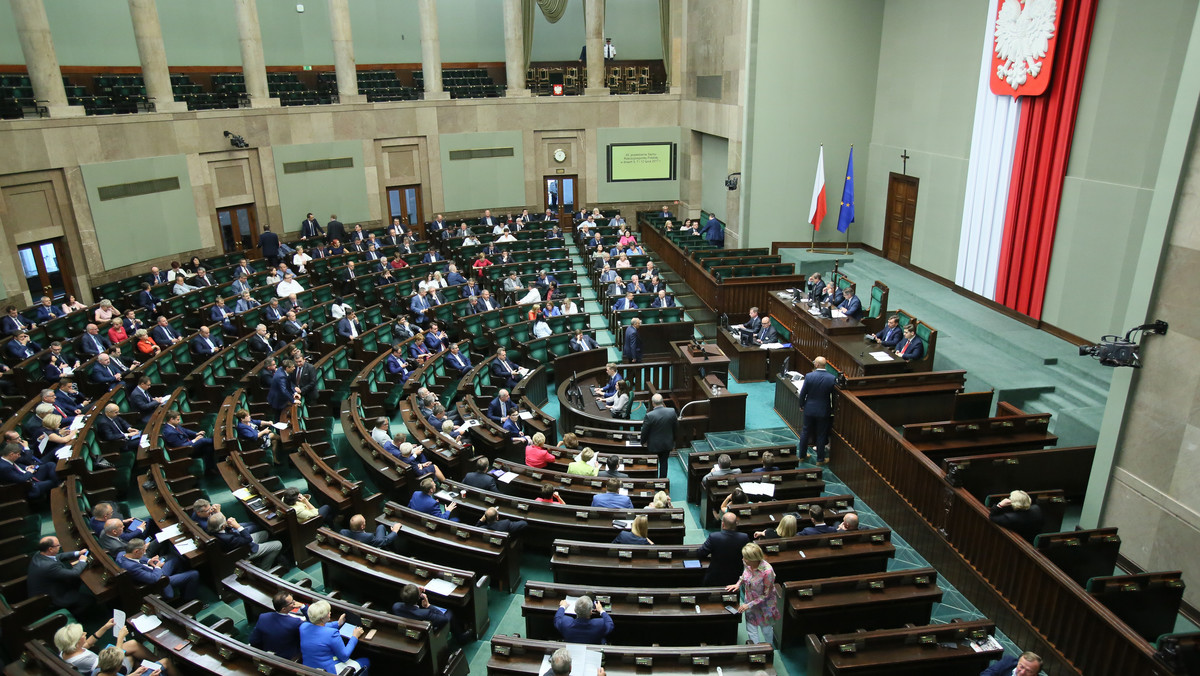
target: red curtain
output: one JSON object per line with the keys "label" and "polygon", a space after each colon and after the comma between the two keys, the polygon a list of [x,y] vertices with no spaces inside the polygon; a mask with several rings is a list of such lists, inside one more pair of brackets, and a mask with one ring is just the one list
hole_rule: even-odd
{"label": "red curtain", "polygon": [[1091,38],[1097,0],[1063,0],[1055,55],[1051,68],[1051,82],[1045,95],[1023,99],[999,262],[996,301],[1036,320],[1041,316],[1064,179],[1070,154],[1074,127]]}

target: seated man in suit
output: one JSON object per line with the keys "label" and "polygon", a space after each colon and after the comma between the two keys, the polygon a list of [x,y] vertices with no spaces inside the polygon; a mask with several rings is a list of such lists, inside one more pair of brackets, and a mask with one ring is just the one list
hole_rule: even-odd
{"label": "seated man in suit", "polygon": [[411,584],[407,584],[401,589],[399,602],[393,604],[391,611],[392,615],[415,620],[429,622],[431,626],[435,630],[450,624],[451,631],[456,641],[460,643],[467,643],[471,641],[470,632],[463,629],[450,610],[434,606],[429,601],[423,589]]}
{"label": "seated man in suit", "polygon": [[300,341],[307,346],[308,329],[308,322],[302,323],[297,320],[296,311],[290,310],[286,314],[280,329],[287,338],[288,342]]}
{"label": "seated man in suit", "polygon": [[628,293],[637,294],[646,293],[647,291],[645,286],[642,282],[637,274],[632,274],[629,282],[625,287],[625,291]]}
{"label": "seated man in suit", "polygon": [[467,283],[467,278],[460,273],[454,263],[449,264],[446,279],[447,286],[453,286],[462,285]]}
{"label": "seated man in suit", "polygon": [[168,400],[168,396],[153,397],[149,393],[151,382],[149,377],[144,375],[139,378],[137,386],[133,388],[128,397],[131,407],[138,413],[141,423],[145,424],[156,409]]}
{"label": "seated man in suit", "polygon": [[668,295],[664,288],[657,291],[657,296],[650,306],[653,308],[664,308],[675,307],[675,299],[671,296]]}
{"label": "seated man in suit", "polygon": [[182,341],[183,339],[179,334],[169,323],[165,316],[159,316],[155,327],[150,332],[150,336],[159,347],[164,349],[169,347]]}
{"label": "seated man in suit", "polygon": [[22,361],[33,356],[42,349],[39,344],[31,340],[29,335],[26,331],[21,331],[12,339],[8,343],[6,349],[11,361],[16,362]]}
{"label": "seated man in suit", "polygon": [[273,323],[282,321],[285,315],[285,310],[280,304],[278,298],[272,297],[264,309],[261,316],[267,321]]}
{"label": "seated man in suit", "polygon": [[127,543],[124,552],[114,557],[118,565],[128,573],[135,582],[146,585],[153,584],[163,577],[168,577],[169,583],[162,591],[164,597],[168,599],[178,598],[184,602],[196,599],[199,585],[199,572],[195,570],[183,571],[183,560],[175,557],[163,559],[158,556],[148,557],[146,550],[147,546],[146,541],[140,538],[134,538]]}
{"label": "seated man in suit", "polygon": [[237,330],[231,320],[233,314],[226,305],[224,298],[219,297],[210,310],[209,316],[211,322],[220,322],[222,326],[222,330],[236,336]]}
{"label": "seated man in suit", "polygon": [[747,330],[756,335],[762,326],[762,317],[760,316],[758,307],[751,307],[749,311],[749,319],[743,324],[736,325],[729,327],[733,330]]}
{"label": "seated man in suit", "polygon": [[900,357],[908,361],[920,359],[924,356],[924,345],[922,340],[916,334],[914,325],[911,323],[904,327],[903,338],[897,345],[895,349],[895,354]]}
{"label": "seated man in suit", "polygon": [[895,349],[902,337],[903,332],[899,325],[899,319],[898,315],[892,315],[887,320],[886,325],[878,334],[868,334],[866,338],[873,341],[877,344],[890,349]]}
{"label": "seated man in suit", "polygon": [[1006,655],[983,671],[979,676],[1037,676],[1041,671],[1043,661],[1041,657],[1035,653],[1027,651],[1016,657]]}
{"label": "seated man in suit", "polygon": [[430,477],[421,480],[419,486],[410,499],[408,507],[435,517],[447,519],[458,523],[458,518],[450,516],[456,507],[456,503],[452,502],[447,506],[443,507],[434,494],[436,490],[436,481]]}
{"label": "seated man in suit", "polygon": [[570,341],[569,345],[572,352],[581,352],[598,348],[599,346],[593,338],[585,334],[582,329],[576,329],[574,335]]}
{"label": "seated man in suit", "polygon": [[695,559],[711,557],[708,569],[702,582],[703,586],[722,586],[735,584],[743,570],[742,549],[749,541],[749,535],[737,531],[738,517],[735,512],[730,511],[721,516],[721,530],[710,534],[703,544],[692,554]]}
{"label": "seated man in suit", "polygon": [[79,352],[90,357],[94,357],[107,349],[111,344],[107,338],[99,333],[98,326],[93,323],[88,323],[85,329],[85,332],[79,340]]}
{"label": "seated man in suit", "polygon": [[473,471],[466,473],[462,481],[466,485],[482,490],[494,492],[502,492],[500,489],[495,477],[489,473],[490,465],[491,464],[487,457],[481,456],[475,459],[475,468]]}
{"label": "seated man in suit", "polygon": [[842,290],[837,285],[835,281],[828,281],[820,300],[821,304],[827,304],[835,307],[840,306],[844,299]]}
{"label": "seated man in suit", "polygon": [[517,407],[515,402],[511,401],[510,394],[507,389],[500,389],[497,395],[489,404],[487,412],[487,417],[498,425],[502,425],[508,417],[509,412]]}
{"label": "seated man in suit", "polygon": [[444,349],[449,341],[447,334],[440,328],[439,324],[436,320],[430,322],[429,328],[426,332],[424,340],[431,353],[437,353]]}
{"label": "seated man in suit", "polygon": [[53,607],[70,610],[75,617],[81,617],[94,605],[95,599],[81,582],[81,574],[88,565],[89,551],[62,551],[60,540],[52,535],[39,540],[37,550],[32,556],[28,569],[26,587],[29,598],[43,593],[48,596]]}
{"label": "seated man in suit", "polygon": [[571,604],[565,599],[561,601],[554,618],[554,625],[565,641],[569,643],[602,644],[606,642],[604,638],[614,630],[614,624],[612,618],[604,609],[601,603],[585,595],[578,598],[574,603],[574,617],[567,617],[566,610]]}
{"label": "seated man in suit", "polygon": [[235,304],[234,311],[237,313],[245,312],[256,307],[259,307],[260,303],[251,296],[249,291],[245,291],[241,293],[239,298]]}
{"label": "seated man in suit", "polygon": [[204,431],[195,432],[182,426],[182,416],[179,411],[173,410],[167,414],[166,421],[162,427],[160,434],[168,449],[183,448],[189,450],[193,456],[201,458],[204,463],[206,476],[214,476],[218,474],[214,452],[213,440],[205,437]]}
{"label": "seated man in suit", "polygon": [[837,527],[825,523],[824,516],[824,509],[818,505],[811,505],[808,511],[809,517],[812,521],[814,525],[803,528],[798,534],[803,536],[837,532]]}
{"label": "seated man in suit", "polygon": [[206,523],[206,531],[217,539],[222,549],[228,552],[243,546],[249,547],[250,553],[247,559],[255,562],[260,567],[268,570],[274,567],[277,559],[282,552],[282,542],[270,540],[268,531],[252,532],[242,526],[232,517],[227,517],[218,511],[208,517]]}
{"label": "seated man in suit", "polygon": [[807,279],[806,286],[806,291],[809,298],[814,300],[818,298],[823,292],[825,286],[820,272],[815,272]]}
{"label": "seated man in suit", "polygon": [[159,301],[152,291],[150,283],[142,283],[142,291],[138,293],[137,302],[138,307],[146,310],[148,314],[154,314]]}
{"label": "seated man in suit", "polygon": [[624,298],[619,299],[614,303],[613,308],[614,311],[620,311],[638,309],[638,306],[634,298],[634,294],[631,292],[626,292]]}
{"label": "seated man in suit", "polygon": [[247,340],[247,347],[251,353],[259,355],[267,355],[276,349],[281,345],[269,334],[266,324],[258,324],[255,330],[255,334]]}
{"label": "seated man in suit", "polygon": [[34,320],[38,323],[43,323],[59,317],[65,316],[65,314],[59,306],[53,303],[52,299],[48,296],[42,296],[38,304],[34,309]]}
{"label": "seated man in suit", "polygon": [[594,495],[591,502],[591,506],[595,507],[629,509],[633,509],[633,505],[629,495],[620,495],[620,480],[615,478],[610,478],[605,483],[603,492]]}
{"label": "seated man in suit", "polygon": [[250,637],[250,644],[256,648],[270,652],[286,660],[296,660],[301,656],[300,647],[299,626],[305,622],[303,615],[306,607],[301,603],[294,601],[292,595],[286,592],[278,592],[272,599],[273,612],[260,614]]}
{"label": "seated man in suit", "polygon": [[338,334],[350,341],[356,340],[362,334],[362,326],[358,319],[355,311],[351,310],[339,321],[337,330]]}
{"label": "seated man in suit", "polygon": [[445,358],[447,364],[461,375],[465,375],[473,366],[470,360],[469,354],[462,353],[458,343],[450,343],[450,351]]}
{"label": "seated man in suit", "polygon": [[408,316],[401,314],[392,328],[393,334],[398,341],[410,338],[420,330],[409,323]]}
{"label": "seated man in suit", "polygon": [[770,317],[763,317],[761,326],[754,336],[754,343],[758,345],[773,343],[779,342],[777,332],[772,323]]}
{"label": "seated man in suit", "polygon": [[499,348],[493,361],[491,367],[492,374],[496,377],[504,379],[504,387],[511,389],[517,385],[524,376],[528,374],[528,369],[519,366],[514,362],[507,358],[507,352],[505,348]]}
{"label": "seated man in suit", "polygon": [[53,488],[61,483],[56,474],[54,462],[47,462],[40,465],[26,465],[18,462],[24,451],[21,445],[13,443],[5,443],[0,450],[0,484],[22,484],[26,486],[25,497],[31,500],[35,500],[44,496]]}
{"label": "seated man in suit", "polygon": [[104,407],[103,414],[93,423],[92,430],[102,442],[120,442],[122,451],[132,453],[137,451],[141,435],[140,431],[130,425],[119,416],[120,410],[117,404],[109,403]]}
{"label": "seated man in suit", "polygon": [[842,310],[848,318],[855,319],[861,319],[863,312],[862,304],[856,293],[856,284],[850,284],[843,293],[843,301],[838,305],[838,309]]}
{"label": "seated man in suit", "polygon": [[190,344],[190,348],[193,354],[199,357],[206,358],[217,353],[224,348],[224,344],[220,337],[215,335],[211,335],[209,327],[202,325],[199,330],[198,334],[194,337]]}
{"label": "seated man in suit", "polygon": [[410,374],[409,363],[402,356],[402,345],[398,342],[393,345],[391,354],[388,355],[385,366],[389,375],[396,377],[399,382],[404,382],[408,380]]}
{"label": "seated man in suit", "polygon": [[621,373],[618,373],[616,364],[610,362],[606,366],[606,374],[608,378],[607,384],[602,387],[593,387],[593,394],[597,396],[610,397],[615,395],[617,387],[616,383],[622,379]]}
{"label": "seated man in suit", "polygon": [[15,306],[9,305],[6,309],[6,314],[0,320],[0,331],[5,335],[14,335],[21,331],[27,331],[36,327],[36,324],[20,314]]}
{"label": "seated man in suit", "polygon": [[444,260],[437,249],[431,249],[425,253],[422,258],[422,263],[434,263]]}
{"label": "seated man in suit", "polygon": [[392,550],[397,542],[397,537],[402,525],[397,522],[389,528],[381,524],[377,525],[373,533],[366,530],[366,518],[361,514],[354,514],[348,521],[349,528],[340,530],[342,535],[376,548]]}

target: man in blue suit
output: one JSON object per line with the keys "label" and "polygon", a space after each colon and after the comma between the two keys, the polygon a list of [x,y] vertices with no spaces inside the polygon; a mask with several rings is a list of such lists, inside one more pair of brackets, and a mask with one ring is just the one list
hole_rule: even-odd
{"label": "man in blue suit", "polygon": [[37,326],[20,314],[15,306],[9,305],[6,309],[6,313],[4,317],[0,318],[0,331],[5,335],[14,335],[21,331],[26,331]]}
{"label": "man in blue suit", "polygon": [[896,355],[908,361],[918,360],[924,356],[924,345],[922,339],[916,336],[914,325],[911,323],[904,327],[903,339],[897,345],[895,349]]}
{"label": "man in blue suit", "polygon": [[602,492],[594,495],[591,502],[591,507],[625,509],[633,509],[631,498],[627,495],[620,495],[620,480],[616,478],[610,478],[607,481]]}
{"label": "man in blue suit", "polygon": [[614,625],[612,618],[604,609],[599,601],[594,601],[587,595],[578,597],[573,606],[574,617],[567,617],[566,610],[571,604],[565,599],[561,601],[554,617],[554,625],[567,643],[600,644],[606,643],[605,637],[613,631]]}
{"label": "man in blue suit", "polygon": [[169,398],[165,396],[153,397],[149,394],[151,379],[147,376],[142,376],[129,395],[129,401],[132,408],[140,414],[140,420],[142,424],[146,423],[157,408]]}
{"label": "man in blue suit", "polygon": [[300,657],[300,646],[299,627],[305,621],[303,616],[305,605],[295,601],[288,592],[279,592],[272,599],[273,612],[260,614],[250,637],[251,645],[262,650],[269,651],[284,659],[294,660]]}
{"label": "man in blue suit", "polygon": [[148,283],[142,283],[142,291],[138,293],[137,303],[138,307],[146,310],[148,314],[153,314],[156,310],[157,305],[159,301],[155,296],[151,290],[151,285]]}
{"label": "man in blue suit", "polygon": [[892,315],[888,319],[885,327],[878,334],[868,334],[867,338],[886,348],[895,349],[901,340],[903,333],[899,325],[899,319],[897,315]]}
{"label": "man in blue suit", "polygon": [[193,354],[206,358],[220,351],[224,346],[223,342],[219,336],[210,335],[209,326],[201,326],[198,334],[193,339],[190,344],[190,348]]}
{"label": "man in blue suit", "polygon": [[468,279],[459,273],[455,264],[451,263],[448,267],[448,272],[446,278],[446,282],[448,286],[453,286],[466,284]]}
{"label": "man in blue suit", "polygon": [[641,320],[635,317],[631,322],[630,326],[626,327],[624,334],[624,340],[622,350],[625,363],[639,363],[642,359],[643,353],[641,337],[638,330],[641,324]]}
{"label": "man in blue suit", "polygon": [[30,500],[40,498],[61,482],[54,475],[54,463],[47,462],[36,467],[20,465],[16,462],[22,454],[23,449],[18,443],[6,443],[0,453],[0,484],[26,484],[26,497]]}
{"label": "man in blue suit", "polygon": [[169,599],[179,598],[184,601],[196,600],[199,583],[199,572],[194,570],[174,572],[182,568],[182,560],[177,558],[163,559],[157,556],[146,557],[146,541],[136,537],[127,543],[125,552],[115,557],[117,563],[123,569],[139,584],[152,584],[165,576],[170,581],[162,594]]}
{"label": "man in blue suit", "polygon": [[675,307],[675,301],[673,297],[668,295],[664,289],[658,291],[655,299],[651,304],[651,308],[664,308]]}
{"label": "man in blue suit", "polygon": [[356,514],[350,517],[348,524],[349,528],[340,530],[342,535],[373,547],[384,549],[392,549],[396,542],[401,527],[401,523],[396,523],[390,528],[381,524],[372,532],[366,530],[366,518],[361,514]]}
{"label": "man in blue suit", "polygon": [[769,317],[763,317],[761,323],[760,327],[754,335],[754,340],[755,344],[759,345],[778,342],[778,336],[777,331],[772,324]]}
{"label": "man in blue suit", "polygon": [[386,362],[386,367],[389,374],[393,376],[397,376],[400,382],[407,381],[410,373],[408,366],[408,362],[402,358],[402,347],[400,343],[394,343],[392,353],[388,355]]}
{"label": "man in blue suit", "polygon": [[636,309],[638,308],[636,301],[634,299],[634,294],[631,292],[626,292],[625,297],[617,300],[613,306],[613,311],[620,311]]}
{"label": "man in blue suit", "polygon": [[272,379],[270,388],[268,392],[268,404],[276,413],[276,421],[282,420],[283,411],[292,406],[297,389],[294,383],[293,376],[296,369],[295,362],[289,359],[282,362],[283,368],[277,370]]}
{"label": "man in blue suit", "polygon": [[414,320],[417,324],[424,325],[429,322],[429,317],[427,313],[431,307],[431,303],[429,302],[426,290],[419,290],[417,294],[412,297],[409,308],[412,313]]}
{"label": "man in blue suit", "polygon": [[458,522],[457,518],[450,515],[456,507],[456,503],[452,502],[444,508],[434,495],[436,484],[433,478],[425,478],[420,482],[418,490],[414,492],[407,507],[436,517]]}
{"label": "man in blue suit", "polygon": [[44,323],[51,320],[66,315],[59,306],[55,305],[49,296],[42,296],[39,303],[34,309],[35,322]]}
{"label": "man in blue suit", "polygon": [[9,341],[6,347],[11,359],[15,362],[22,361],[34,355],[42,349],[39,344],[31,340],[27,332],[22,331]]}
{"label": "man in blue suit", "polygon": [[165,424],[161,427],[160,436],[168,448],[185,448],[190,450],[194,456],[201,458],[204,463],[206,476],[214,476],[218,474],[214,452],[214,447],[212,439],[206,438],[205,433],[187,429],[182,426],[182,417],[180,411],[171,411],[167,415]]}
{"label": "man in blue suit", "polygon": [[491,366],[492,374],[498,378],[504,378],[505,382],[504,387],[512,389],[523,378],[525,370],[514,362],[508,359],[506,349],[499,348]]}
{"label": "man in blue suit", "polygon": [[164,316],[160,316],[155,327],[150,332],[151,337],[159,347],[165,349],[181,341],[182,337],[169,324],[168,319]]}
{"label": "man in blue suit", "polygon": [[85,332],[79,340],[79,352],[90,357],[94,357],[99,354],[107,350],[111,345],[107,338],[99,334],[97,324],[86,324]]}
{"label": "man in blue suit", "polygon": [[749,541],[750,536],[737,530],[738,518],[737,514],[731,511],[724,514],[721,519],[721,530],[710,534],[702,545],[693,554],[695,558],[711,557],[702,585],[707,586],[723,586],[736,583],[743,568],[741,550]]}
{"label": "man in blue suit", "polygon": [[224,331],[232,335],[236,334],[236,328],[231,321],[232,314],[226,305],[223,298],[218,297],[217,301],[210,310],[210,322],[220,322]]}
{"label": "man in blue suit", "polygon": [[720,248],[724,246],[724,230],[720,222],[715,216],[710,214],[710,218],[706,223],[701,233],[706,240],[715,247]]}
{"label": "man in blue suit", "polygon": [[362,333],[362,328],[361,324],[357,319],[356,311],[351,310],[339,321],[337,329],[338,334],[350,341],[357,339]]}
{"label": "man in blue suit", "polygon": [[982,672],[979,676],[1037,676],[1041,669],[1043,662],[1039,655],[1028,651],[1017,657],[1006,655]]}
{"label": "man in blue suit", "polygon": [[856,285],[851,283],[843,293],[843,300],[837,307],[844,312],[848,318],[856,319],[860,319],[862,315],[862,305],[860,300],[856,294]]}
{"label": "man in blue suit", "polygon": [[488,418],[498,425],[502,425],[507,418],[510,411],[516,408],[516,404],[511,401],[510,394],[507,389],[502,389],[498,392],[498,396],[489,403],[487,414]]}
{"label": "man in blue suit", "polygon": [[455,640],[460,643],[469,643],[472,638],[469,631],[460,625],[450,610],[431,605],[426,595],[422,589],[412,584],[406,584],[400,592],[400,601],[394,604],[391,609],[392,614],[401,617],[421,621],[429,622],[432,628],[436,630],[449,624]]}
{"label": "man in blue suit", "polygon": [[798,451],[801,457],[807,456],[809,439],[813,438],[815,442],[817,465],[828,465],[825,454],[832,410],[832,396],[836,386],[836,378],[826,370],[827,360],[823,357],[817,357],[814,361],[814,370],[806,375],[799,392],[799,398],[803,412],[804,424],[799,438]]}
{"label": "man in blue suit", "polygon": [[437,353],[444,349],[449,341],[446,333],[440,327],[437,321],[432,321],[424,339],[426,345],[429,349],[431,353]]}
{"label": "man in blue suit", "polygon": [[473,366],[468,355],[461,352],[458,343],[451,343],[449,353],[446,357],[446,362],[461,375],[465,375]]}
{"label": "man in blue suit", "polygon": [[279,262],[279,239],[277,234],[271,232],[269,225],[264,226],[264,231],[259,237],[259,246],[263,256],[271,266],[277,266]]}
{"label": "man in blue suit", "polygon": [[443,260],[440,254],[436,249],[432,249],[424,254],[422,258],[422,263],[434,263]]}

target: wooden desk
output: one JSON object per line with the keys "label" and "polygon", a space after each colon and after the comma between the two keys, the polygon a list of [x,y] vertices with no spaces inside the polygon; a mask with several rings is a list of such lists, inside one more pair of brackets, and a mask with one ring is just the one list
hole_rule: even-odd
{"label": "wooden desk", "polygon": [[980,673],[993,660],[1003,656],[1003,649],[977,651],[968,644],[973,639],[983,639],[994,630],[994,624],[987,620],[840,634],[808,635],[809,662],[807,673],[811,676],[881,676],[897,674],[921,674],[925,676],[960,676]]}
{"label": "wooden desk", "polygon": [[[605,673],[616,676],[718,676],[718,669],[724,676],[748,676],[760,672],[772,676],[776,673],[772,666],[774,647],[766,644],[752,645],[698,646],[683,648],[672,646],[657,647],[643,646],[590,645],[586,649],[601,652]],[[491,656],[487,665],[488,676],[542,676],[542,659],[565,645],[561,642],[538,640],[505,636],[494,636],[491,640]]]}
{"label": "wooden desk", "polygon": [[725,606],[738,604],[738,595],[724,591],[724,587],[688,588],[600,587],[592,585],[574,585],[527,581],[521,613],[525,617],[527,637],[535,639],[558,640],[562,637],[553,626],[553,620],[561,601],[568,597],[587,595],[600,602],[614,621],[614,630],[606,639],[607,643],[621,645],[687,645],[704,644],[727,645],[736,644],[741,613],[729,613]]}
{"label": "wooden desk", "polygon": [[729,455],[731,460],[731,468],[736,468],[744,472],[750,472],[755,468],[762,467],[762,453],[771,452],[774,457],[772,464],[782,469],[791,469],[799,466],[799,459],[796,454],[795,444],[770,444],[763,446],[756,446],[733,449],[712,450],[708,452],[692,453],[687,456],[687,502],[699,503],[702,488],[701,481],[715,466],[720,455]]}
{"label": "wooden desk", "polygon": [[375,521],[390,528],[395,523],[401,524],[402,545],[405,551],[420,552],[421,556],[432,562],[449,566],[461,566],[490,576],[493,586],[503,590],[514,590],[519,581],[522,546],[521,539],[509,533],[490,530],[479,525],[453,522],[416,511],[398,503],[388,501],[383,508],[383,514]]}
{"label": "wooden desk", "polygon": [[[693,354],[689,346],[690,340],[671,342],[672,351],[681,365],[683,381],[690,381],[694,376],[701,375],[729,373],[731,361],[727,351],[712,343],[702,343],[703,354]],[[726,378],[721,378],[721,386],[727,386],[728,382]]]}
{"label": "wooden desk", "polygon": [[782,585],[781,606],[782,623],[781,644],[795,644],[808,634],[852,632],[861,629],[893,628],[912,624],[921,625],[929,623],[933,604],[941,601],[943,594],[937,584],[937,571],[931,567],[909,570],[788,582]]}
{"label": "wooden desk", "polygon": [[724,328],[717,331],[717,347],[729,358],[729,372],[739,383],[764,381],[769,379],[769,370],[780,366],[786,358],[796,352],[791,348],[772,350],[765,350],[757,345],[742,346],[739,336]]}
{"label": "wooden desk", "polygon": [[[874,348],[865,342],[866,327],[861,321],[847,318],[829,319],[812,315],[805,304],[798,306],[792,302],[790,294],[773,290],[768,296],[768,314],[791,332],[792,345],[810,362],[818,356],[823,356],[849,378],[867,376],[884,375],[912,371],[911,365],[899,358],[882,362],[871,355],[870,351],[882,351],[879,347]],[[793,370],[806,371],[803,367]]]}

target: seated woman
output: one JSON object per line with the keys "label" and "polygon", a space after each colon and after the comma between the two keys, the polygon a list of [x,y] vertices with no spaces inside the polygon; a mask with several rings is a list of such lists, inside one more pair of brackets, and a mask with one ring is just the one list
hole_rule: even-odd
{"label": "seated woman", "polygon": [[192,274],[183,268],[178,261],[171,261],[171,268],[167,273],[167,282],[174,282],[177,278],[181,277],[186,280],[188,278],[192,276]]}
{"label": "seated woman", "polygon": [[64,303],[62,303],[61,308],[63,312],[68,314],[77,311],[86,309],[87,306],[80,302],[72,295],[68,295]]}
{"label": "seated woman", "polygon": [[780,519],[776,526],[767,529],[763,531],[756,531],[753,535],[753,539],[768,539],[794,537],[797,532],[797,519],[795,514],[787,514]]}
{"label": "seated woman", "polygon": [[63,417],[56,413],[50,413],[43,417],[40,428],[35,431],[35,444],[44,436],[48,438],[46,445],[46,454],[52,453],[54,449],[72,443],[76,437],[76,432],[62,427],[63,423]]}
{"label": "seated woman", "polygon": [[299,274],[306,274],[307,272],[306,265],[313,260],[311,256],[306,253],[303,246],[298,245],[292,259],[293,265]]}
{"label": "seated woman", "polygon": [[654,545],[653,541],[648,538],[648,518],[645,514],[641,514],[634,519],[629,530],[621,530],[613,541],[613,544],[644,545]]}
{"label": "seated woman", "polygon": [[119,317],[120,313],[113,305],[111,300],[106,299],[102,299],[94,312],[94,319],[97,324],[106,324],[111,321],[114,317]]}
{"label": "seated woman", "polygon": [[472,264],[473,269],[475,269],[478,276],[483,278],[485,269],[494,264],[481,253]]}
{"label": "seated woman", "polygon": [[[110,619],[93,635],[87,636],[81,624],[75,623],[68,624],[57,631],[54,635],[54,643],[62,658],[81,673],[89,676],[99,668],[99,656],[90,649],[98,642],[100,636],[114,628],[114,621]],[[128,625],[124,625],[116,631],[115,642],[128,657],[121,662],[128,670],[136,661],[147,660],[163,663],[164,668],[169,670],[169,661],[165,659],[158,659],[138,642],[125,640],[128,634]]]}
{"label": "seated woman", "polygon": [[352,659],[351,656],[365,630],[361,627],[356,627],[348,641],[344,641],[339,629],[346,619],[344,615],[335,621],[331,621],[331,605],[323,600],[311,604],[307,609],[308,622],[300,625],[300,645],[303,664],[335,675],[349,667],[355,669],[358,676],[367,676],[370,661],[365,658]]}
{"label": "seated woman", "polygon": [[631,268],[632,266],[631,262],[626,254],[622,252],[619,255],[615,265],[615,269]]}
{"label": "seated woman", "polygon": [[540,339],[553,335],[553,331],[545,319],[544,317],[538,316],[533,325],[533,332],[534,338]]}
{"label": "seated woman", "polygon": [[540,496],[534,500],[537,502],[555,504],[566,504],[555,489],[549,484],[543,484],[540,490]]}
{"label": "seated woman", "polygon": [[399,255],[397,255],[389,261],[389,266],[393,269],[402,269],[408,267],[408,263]]}
{"label": "seated woman", "polygon": [[671,499],[668,493],[660,490],[655,495],[649,507],[656,509],[668,509],[672,507]]}
{"label": "seated woman", "polygon": [[618,244],[620,248],[624,249],[637,244],[637,240],[628,229],[623,229]]}
{"label": "seated woman", "polygon": [[149,335],[146,329],[140,328],[134,333],[135,347],[135,352],[139,355],[145,357],[156,355],[161,349]]}
{"label": "seated woman", "polygon": [[722,502],[718,511],[714,511],[714,516],[719,518],[735,506],[749,504],[750,501],[748,496],[741,487],[735,487],[732,491]]}
{"label": "seated woman", "polygon": [[534,434],[530,443],[526,446],[525,453],[525,461],[528,466],[537,469],[545,468],[549,464],[555,461],[556,457],[544,448],[546,441],[545,435],[540,432]]}
{"label": "seated woman", "polygon": [[590,448],[584,448],[577,459],[569,464],[567,472],[571,474],[586,476],[598,476],[598,469],[592,462],[595,456],[594,451]]}
{"label": "seated woman", "polygon": [[109,340],[112,344],[116,344],[125,341],[128,337],[123,321],[119,318],[113,318],[110,323],[110,327],[107,332]]}
{"label": "seated woman", "polygon": [[280,498],[284,504],[295,509],[298,522],[306,522],[313,518],[320,517],[326,525],[332,526],[336,512],[333,505],[323,505],[318,508],[312,504],[308,495],[300,493],[299,489],[292,487],[287,487]]}
{"label": "seated woman", "polygon": [[279,465],[277,452],[279,437],[270,421],[252,419],[250,412],[245,409],[240,409],[235,412],[237,439],[251,448],[258,446],[267,451],[272,465]]}
{"label": "seated woman", "polygon": [[608,397],[597,397],[597,400],[607,404],[606,408],[611,411],[614,418],[629,419],[630,402],[629,385],[627,380],[623,379],[616,382],[616,393]]}

